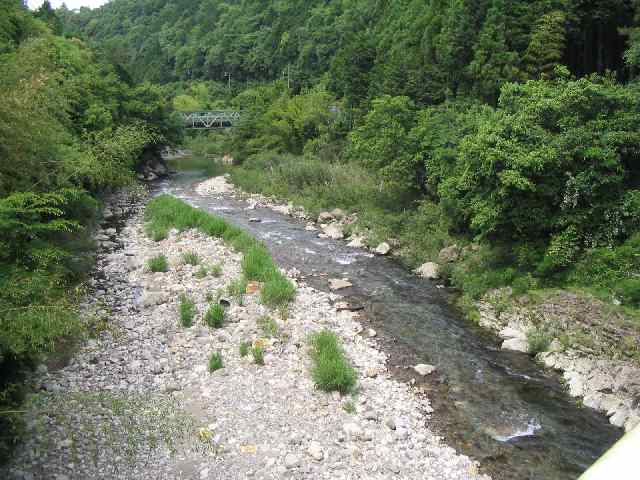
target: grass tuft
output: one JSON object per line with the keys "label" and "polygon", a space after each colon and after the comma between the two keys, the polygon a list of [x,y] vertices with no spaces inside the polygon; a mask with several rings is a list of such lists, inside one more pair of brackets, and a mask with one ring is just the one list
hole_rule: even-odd
{"label": "grass tuft", "polygon": [[212,304],[209,308],[205,314],[204,320],[207,325],[211,328],[222,328],[224,323],[225,314],[225,310],[222,305],[218,304]]}
{"label": "grass tuft", "polygon": [[261,302],[266,305],[274,308],[279,307],[283,307],[293,300],[296,291],[295,287],[291,281],[278,272],[279,273],[266,281],[261,291]]}
{"label": "grass tuft", "polygon": [[208,366],[209,372],[213,373],[214,372],[220,369],[224,368],[223,360],[221,354],[218,352],[212,352],[212,353],[209,359]]}
{"label": "grass tuft", "polygon": [[206,267],[205,266],[201,266],[194,274],[194,276],[198,279],[204,279],[208,274],[209,273]]}
{"label": "grass tuft", "polygon": [[160,272],[167,272],[169,268],[167,258],[163,255],[158,255],[148,260],[147,266],[150,271],[155,273]]}
{"label": "grass tuft", "polygon": [[200,264],[200,259],[199,255],[195,252],[184,252],[182,255],[182,260],[184,264],[193,265],[191,266],[196,266]]}
{"label": "grass tuft", "polygon": [[239,353],[242,358],[246,357],[248,355],[250,348],[250,342],[244,341],[240,343],[239,348]]}
{"label": "grass tuft", "polygon": [[311,357],[314,363],[312,371],[312,376],[316,387],[324,391],[338,391],[344,394],[352,391],[356,384],[357,375],[355,371],[349,364],[340,345],[337,335],[327,329],[312,335],[310,340],[311,346]]}
{"label": "grass tuft", "polygon": [[197,311],[195,303],[191,298],[184,294],[180,295],[179,311],[180,323],[183,327],[188,328],[193,325],[193,320]]}
{"label": "grass tuft", "polygon": [[223,270],[221,265],[220,264],[216,264],[211,267],[210,270],[211,275],[212,275],[217,278],[221,276],[222,276]]}
{"label": "grass tuft", "polygon": [[245,277],[241,276],[230,283],[227,287],[227,294],[233,297],[239,305],[244,305],[244,296],[246,292],[247,286],[247,281]]}
{"label": "grass tuft", "polygon": [[263,316],[258,319],[257,323],[266,337],[277,337],[279,333],[279,326],[275,320],[268,316]]}
{"label": "grass tuft", "polygon": [[257,365],[263,366],[265,364],[264,359],[264,350],[261,346],[257,345],[251,348],[251,352],[253,359],[254,363]]}

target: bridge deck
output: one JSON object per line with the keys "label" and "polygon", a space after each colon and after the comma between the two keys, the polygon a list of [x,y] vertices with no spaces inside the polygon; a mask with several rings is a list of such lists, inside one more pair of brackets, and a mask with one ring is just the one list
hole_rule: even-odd
{"label": "bridge deck", "polygon": [[241,118],[241,112],[237,111],[223,110],[217,111],[181,112],[185,128],[194,129],[205,129],[226,128],[231,127]]}

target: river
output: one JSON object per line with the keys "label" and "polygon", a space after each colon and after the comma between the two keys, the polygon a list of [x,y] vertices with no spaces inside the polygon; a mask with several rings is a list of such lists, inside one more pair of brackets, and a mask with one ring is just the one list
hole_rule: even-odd
{"label": "river", "polygon": [[[575,479],[622,435],[622,431],[610,425],[604,416],[588,408],[583,408],[565,392],[558,375],[541,368],[528,355],[500,350],[498,340],[464,318],[450,303],[452,293],[433,282],[415,277],[390,258],[374,256],[364,250],[347,247],[345,242],[318,238],[316,233],[305,231],[305,223],[265,208],[246,210],[246,202],[227,196],[204,197],[195,192],[195,185],[206,177],[201,171],[181,172],[160,183],[159,191],[173,194],[194,206],[218,215],[250,232],[263,241],[281,266],[298,269],[309,284],[321,290],[328,291],[328,278],[349,278],[354,287],[340,291],[350,303],[363,306],[363,322],[375,329],[390,359],[390,371],[401,380],[416,378],[418,387],[424,390],[435,408],[433,418],[426,421],[452,446],[480,461],[484,469],[496,479],[540,480]],[[437,373],[425,379],[418,378],[409,367],[418,363],[437,365]]]}

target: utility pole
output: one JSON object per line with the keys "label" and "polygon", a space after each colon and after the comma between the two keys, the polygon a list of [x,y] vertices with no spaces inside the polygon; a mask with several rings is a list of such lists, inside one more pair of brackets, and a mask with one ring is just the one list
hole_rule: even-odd
{"label": "utility pole", "polygon": [[230,91],[231,87],[231,73],[229,72],[225,72],[223,76],[228,78],[228,88]]}
{"label": "utility pole", "polygon": [[283,79],[286,74],[287,79],[287,88],[290,89],[290,64],[288,64],[287,67],[286,72],[284,69],[282,73]]}

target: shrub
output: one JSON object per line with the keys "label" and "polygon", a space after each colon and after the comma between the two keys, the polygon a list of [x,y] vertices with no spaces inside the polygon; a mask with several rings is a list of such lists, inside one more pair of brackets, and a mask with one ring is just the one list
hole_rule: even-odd
{"label": "shrub", "polygon": [[257,365],[261,365],[261,366],[265,364],[264,359],[264,350],[261,346],[257,345],[251,348],[251,352],[253,359],[254,363]]}
{"label": "shrub", "polygon": [[247,281],[244,277],[240,277],[230,283],[227,287],[227,294],[233,297],[239,305],[243,305],[244,301],[244,296],[246,292],[247,286]]}
{"label": "shrub", "polygon": [[195,273],[194,276],[199,279],[203,279],[204,278],[208,275],[208,271],[206,267],[205,266],[201,266]]}
{"label": "shrub", "polygon": [[239,353],[242,358],[246,357],[248,355],[250,347],[250,342],[244,341],[240,343],[239,348]]}
{"label": "shrub", "polygon": [[295,287],[291,281],[278,272],[278,274],[274,276],[266,282],[261,290],[261,300],[263,304],[272,307],[281,307],[286,305],[294,298],[296,290]]}
{"label": "shrub", "polygon": [[204,319],[206,324],[211,328],[222,328],[223,326],[225,315],[225,310],[221,304],[215,304],[210,306],[205,315]]}
{"label": "shrub", "polygon": [[261,246],[252,246],[245,254],[242,260],[242,270],[245,276],[249,280],[253,280],[265,282],[271,278],[276,274],[277,269],[269,253],[265,247]]}
{"label": "shrub", "polygon": [[210,269],[210,273],[215,277],[219,277],[222,275],[223,271],[222,266],[219,264],[215,264],[217,265],[213,265]]}
{"label": "shrub", "polygon": [[265,336],[270,337],[276,337],[279,332],[279,328],[277,322],[269,316],[263,316],[258,319],[258,324],[262,330]]}
{"label": "shrub", "polygon": [[196,313],[196,306],[194,301],[183,293],[180,297],[179,308],[180,323],[183,327],[188,328],[192,326],[194,317]]}
{"label": "shrub", "polygon": [[222,357],[220,353],[218,352],[212,352],[211,357],[210,355],[208,366],[209,370],[211,373],[223,368],[224,366]]}
{"label": "shrub", "polygon": [[615,290],[621,299],[623,303],[640,307],[640,278],[635,277],[623,280],[616,286]]}
{"label": "shrub", "polygon": [[151,272],[167,272],[169,268],[167,258],[163,255],[159,255],[150,259],[147,264],[148,268]]}
{"label": "shrub", "polygon": [[198,265],[200,263],[200,259],[199,255],[195,252],[186,252],[182,254],[182,260],[184,264],[188,264],[194,266]]}
{"label": "shrub", "polygon": [[312,335],[310,340],[311,348],[311,357],[314,363],[312,371],[312,376],[316,387],[324,391],[338,391],[344,394],[349,392],[355,387],[357,376],[355,371],[349,364],[340,345],[337,335],[327,329]]}
{"label": "shrub", "polygon": [[529,354],[535,355],[538,353],[544,352],[548,349],[550,344],[552,340],[551,335],[547,331],[539,327],[535,327],[528,330],[526,335],[529,348]]}

